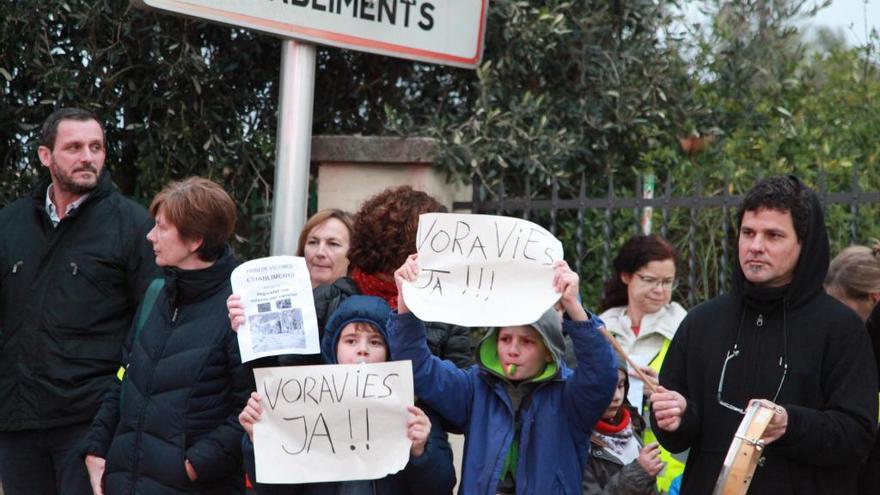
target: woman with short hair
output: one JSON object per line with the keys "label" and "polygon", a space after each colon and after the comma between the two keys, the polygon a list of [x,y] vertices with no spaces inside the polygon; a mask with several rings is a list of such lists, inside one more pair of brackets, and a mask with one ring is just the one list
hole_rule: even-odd
{"label": "woman with short hair", "polygon": [[229,330],[224,301],[231,292],[230,275],[237,264],[227,244],[235,225],[235,204],[223,188],[210,180],[196,177],[168,184],[154,199],[149,210],[157,222],[146,238],[152,243],[157,265],[163,268],[165,277],[152,283],[137,314],[127,342],[118,381],[108,393],[90,429],[83,452],[95,494],[237,494],[244,493],[240,442],[243,431],[236,418],[247,399],[250,383],[241,362],[235,334]]}
{"label": "woman with short hair", "polygon": [[351,244],[352,220],[350,213],[337,209],[325,209],[317,212],[307,220],[300,234],[295,255],[305,258],[313,289],[320,286],[331,284],[340,278],[348,274],[349,264],[349,252]]}

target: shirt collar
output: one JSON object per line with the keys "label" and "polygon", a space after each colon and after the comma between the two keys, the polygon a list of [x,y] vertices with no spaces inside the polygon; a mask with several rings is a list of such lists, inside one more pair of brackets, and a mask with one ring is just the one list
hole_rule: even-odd
{"label": "shirt collar", "polygon": [[[46,211],[55,228],[60,223],[61,219],[58,214],[57,208],[52,200],[54,183],[50,183],[47,189],[46,195],[45,206]],[[64,216],[68,215],[77,208],[88,198],[89,194],[84,194],[75,201],[67,205]]]}

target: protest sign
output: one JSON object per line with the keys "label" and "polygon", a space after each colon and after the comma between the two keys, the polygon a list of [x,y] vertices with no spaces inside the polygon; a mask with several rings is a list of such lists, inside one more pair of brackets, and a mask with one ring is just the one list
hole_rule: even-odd
{"label": "protest sign", "polygon": [[379,479],[403,469],[408,462],[411,443],[406,436],[407,405],[412,405],[414,400],[411,361],[395,361],[374,364],[332,365],[259,368],[254,371],[258,391],[262,396],[262,417],[254,426],[254,444],[257,481],[261,483],[303,483]]}
{"label": "protest sign", "polygon": [[316,354],[320,352],[320,342],[309,274],[303,257],[275,256],[248,261],[237,267],[231,275],[232,292],[240,296],[245,309],[245,322],[238,330],[238,339],[242,363],[261,357],[283,354]]}
{"label": "protest sign", "polygon": [[404,301],[409,309],[422,320],[444,322],[466,326],[502,326],[532,324],[559,299],[553,288],[553,262],[563,258],[562,245],[553,235],[538,225],[516,218],[486,215],[428,213],[420,216],[417,238],[418,261],[420,272],[417,281],[403,285]]}

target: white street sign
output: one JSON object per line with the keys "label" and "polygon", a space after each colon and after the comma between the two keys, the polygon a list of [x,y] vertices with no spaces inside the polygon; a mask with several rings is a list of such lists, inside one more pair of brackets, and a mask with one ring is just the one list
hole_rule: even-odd
{"label": "white street sign", "polygon": [[236,26],[303,41],[433,63],[472,68],[478,65],[482,56],[488,0],[131,0],[135,6],[151,8]]}

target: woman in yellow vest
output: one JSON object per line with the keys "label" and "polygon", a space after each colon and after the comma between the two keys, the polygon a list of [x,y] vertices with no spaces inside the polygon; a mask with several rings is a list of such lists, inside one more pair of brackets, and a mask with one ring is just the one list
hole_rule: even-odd
{"label": "woman in yellow vest", "polygon": [[[669,345],[686,312],[680,304],[670,301],[676,285],[676,269],[677,251],[667,240],[655,235],[633,237],[623,245],[613,263],[614,274],[606,283],[600,304],[601,318],[605,323],[608,331],[614,336],[634,362],[643,365],[642,369],[657,385],[657,377]],[[661,450],[661,458],[667,465],[656,480],[661,492],[667,492],[673,479],[683,473],[684,465],[681,456],[674,457],[668,452]],[[629,395],[630,404],[644,413],[647,409],[647,400],[643,385],[636,375],[630,377],[631,383]],[[643,439],[646,445],[656,441],[652,430],[646,429]]]}

